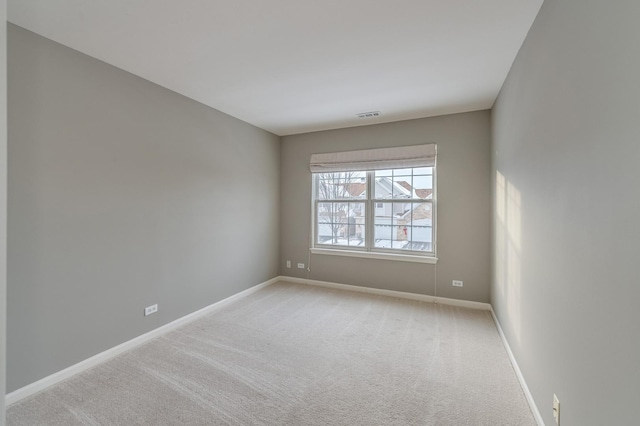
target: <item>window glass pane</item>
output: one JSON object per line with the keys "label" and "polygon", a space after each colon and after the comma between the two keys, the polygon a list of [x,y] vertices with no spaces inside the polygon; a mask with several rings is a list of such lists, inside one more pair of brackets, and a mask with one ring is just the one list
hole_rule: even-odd
{"label": "window glass pane", "polygon": [[433,185],[432,167],[423,167],[425,168],[407,169],[396,169],[379,171],[375,171],[374,199],[407,199],[411,198],[418,199],[432,199]]}
{"label": "window glass pane", "polygon": [[354,199],[365,199],[367,195],[367,188],[366,179],[360,179],[349,179],[342,182],[339,188],[338,196],[335,198]]}
{"label": "window glass pane", "polygon": [[391,248],[393,239],[395,216],[393,212],[396,203],[388,202],[381,203],[377,203],[374,213],[374,235],[375,247],[380,248]]}
{"label": "window glass pane", "polygon": [[337,223],[341,223],[343,224],[347,222],[347,218],[349,213],[349,203],[345,202],[337,202],[333,204],[333,217],[332,222]]}
{"label": "window glass pane", "polygon": [[366,233],[365,224],[366,224],[365,205],[364,203],[353,203],[349,203],[349,215],[347,219],[347,225],[346,234],[349,246],[364,246]]}
{"label": "window glass pane", "polygon": [[406,220],[406,216],[411,214],[411,203],[401,202],[397,202],[393,204],[393,214],[399,219],[401,219]]}
{"label": "window glass pane", "polygon": [[392,177],[380,176],[376,175],[375,179],[374,188],[374,197],[377,199],[388,199],[392,198],[393,188],[392,181]]}
{"label": "window glass pane", "polygon": [[432,251],[432,206],[430,202],[383,202],[376,204],[374,215],[374,245],[378,248],[383,248],[418,251]]}
{"label": "window glass pane", "polygon": [[376,225],[391,225],[393,217],[393,208],[395,203],[389,202],[378,202],[375,207],[374,216]]}
{"label": "window glass pane", "polygon": [[406,198],[412,198],[412,186],[411,184],[412,180],[412,176],[393,176],[393,198],[399,199]]}
{"label": "window glass pane", "polygon": [[432,198],[433,186],[433,180],[432,176],[413,176],[413,198],[430,199]]}
{"label": "window glass pane", "polygon": [[[402,249],[407,243],[407,226],[403,224],[402,225],[394,226],[394,232],[392,236],[393,238],[392,244],[392,248],[398,249]],[[404,222],[404,220],[400,220],[399,222]]]}
{"label": "window glass pane", "polygon": [[[395,221],[400,220],[410,220],[412,207],[414,203],[408,202],[400,202],[397,201],[393,202],[379,202],[375,203],[374,216],[376,219],[376,224],[387,224],[387,219]],[[420,204],[419,202],[414,204]]]}
{"label": "window glass pane", "polygon": [[318,202],[317,217],[318,223],[326,223],[332,221],[332,207],[333,207],[332,203],[320,202],[319,204]]}
{"label": "window glass pane", "polygon": [[408,224],[414,226],[432,226],[432,206],[431,202],[415,202],[410,204],[411,212]]}
{"label": "window glass pane", "polygon": [[421,168],[414,168],[413,170],[413,174],[414,176],[421,175],[431,175],[433,174],[433,170],[432,167],[425,167]]}
{"label": "window glass pane", "polygon": [[411,250],[418,251],[425,251],[429,252],[433,251],[432,246],[432,228],[424,226],[414,226],[410,227],[409,236],[409,243],[405,249]]}
{"label": "window glass pane", "polygon": [[316,177],[316,198],[320,200],[331,199],[333,198],[333,180],[325,174],[322,174]]}
{"label": "window glass pane", "polygon": [[361,202],[338,202],[328,203],[318,203],[318,229],[317,242],[320,244],[325,244],[341,246],[364,246],[366,233],[365,227],[366,223],[365,204]]}
{"label": "window glass pane", "polygon": [[405,168],[407,169],[393,169],[393,175],[396,176],[411,176],[412,174],[413,169],[409,168]]}
{"label": "window glass pane", "polygon": [[[391,248],[391,240],[388,238],[377,238],[376,236],[375,241],[375,247],[378,248]],[[376,232],[378,232],[378,227],[376,227]]]}
{"label": "window glass pane", "polygon": [[411,176],[397,177],[398,176],[389,177],[383,176],[381,177],[376,177],[374,186],[376,199],[411,198]]}
{"label": "window glass pane", "polygon": [[333,237],[332,232],[332,203],[317,203],[317,218],[316,216],[317,224],[317,237],[316,241],[320,244],[330,243]]}
{"label": "window glass pane", "polygon": [[429,202],[425,202],[421,203],[412,203],[411,217],[408,223],[408,243],[405,249],[409,250],[424,251],[433,251],[432,243],[433,239],[432,232],[432,204]]}
{"label": "window glass pane", "polygon": [[366,199],[367,195],[366,172],[345,172],[341,173],[322,173],[317,175],[316,180],[316,197],[321,200],[340,199]]}

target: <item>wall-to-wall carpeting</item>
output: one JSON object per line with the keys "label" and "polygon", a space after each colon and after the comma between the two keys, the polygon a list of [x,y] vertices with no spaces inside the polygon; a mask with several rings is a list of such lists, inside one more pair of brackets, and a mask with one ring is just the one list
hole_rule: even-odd
{"label": "wall-to-wall carpeting", "polygon": [[105,424],[186,425],[228,424],[233,425],[535,425],[535,423],[489,312],[408,300],[287,283],[277,283],[250,295],[227,307],[9,407],[8,418],[9,425],[101,425]]}

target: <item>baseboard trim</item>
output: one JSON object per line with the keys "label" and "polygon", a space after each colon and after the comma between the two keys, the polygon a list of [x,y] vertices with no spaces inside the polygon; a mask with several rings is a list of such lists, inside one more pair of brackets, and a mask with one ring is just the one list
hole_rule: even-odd
{"label": "baseboard trim", "polygon": [[13,404],[25,398],[41,391],[64,380],[126,352],[139,346],[147,342],[152,339],[167,333],[177,328],[222,308],[261,289],[281,280],[281,277],[276,277],[226,298],[189,314],[107,350],[84,360],[80,362],[12,392],[6,395],[5,400],[5,406]]}
{"label": "baseboard trim", "polygon": [[404,292],[343,284],[284,276],[280,276],[279,279],[283,281],[343,290],[359,292],[386,296],[448,305],[489,311],[492,307],[487,303],[447,298]]}
{"label": "baseboard trim", "polygon": [[527,400],[533,415],[538,425],[539,426],[546,426],[526,382],[508,342],[492,306],[490,311],[504,346],[506,350],[519,382]]}

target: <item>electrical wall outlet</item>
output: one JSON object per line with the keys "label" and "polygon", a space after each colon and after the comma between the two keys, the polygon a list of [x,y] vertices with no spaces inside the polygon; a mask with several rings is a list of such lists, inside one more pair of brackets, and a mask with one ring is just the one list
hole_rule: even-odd
{"label": "electrical wall outlet", "polygon": [[559,425],[560,417],[560,403],[558,398],[555,393],[553,396],[553,416],[555,421],[557,425]]}
{"label": "electrical wall outlet", "polygon": [[304,263],[298,263],[297,266],[300,269],[304,269],[305,267]]}
{"label": "electrical wall outlet", "polygon": [[158,304],[154,304],[154,305],[149,306],[144,309],[144,316],[147,316],[157,312],[158,310]]}
{"label": "electrical wall outlet", "polygon": [[291,261],[289,260],[286,261],[286,266],[287,268],[291,268]]}
{"label": "electrical wall outlet", "polygon": [[457,287],[463,287],[463,281],[457,280],[453,280],[452,282],[452,286]]}

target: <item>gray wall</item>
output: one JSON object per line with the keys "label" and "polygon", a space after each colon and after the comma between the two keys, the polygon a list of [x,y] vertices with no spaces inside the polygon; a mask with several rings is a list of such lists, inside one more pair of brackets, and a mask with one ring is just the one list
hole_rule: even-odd
{"label": "gray wall", "polygon": [[[12,25],[9,29],[9,77],[8,386],[9,392],[205,306],[278,275],[279,174],[279,138],[156,85]],[[143,318],[143,307],[159,303],[159,313]]]}
{"label": "gray wall", "polygon": [[[7,143],[6,132],[7,128],[6,121],[6,44],[6,0],[0,0],[0,395],[5,395],[6,375],[6,278],[7,273],[6,262],[6,252],[7,248],[6,239],[6,225],[7,207],[6,203],[7,193]],[[0,426],[5,425],[5,406],[4,401],[0,405]]]}
{"label": "gray wall", "polygon": [[495,185],[495,253],[492,303],[546,424],[554,424],[550,410],[554,391],[561,401],[561,425],[636,425],[640,418],[640,332],[638,262],[640,238],[640,56],[637,49],[640,43],[640,1],[546,0],[525,42],[498,99],[493,115],[493,149],[494,179],[504,181]]}
{"label": "gray wall", "polygon": [[[311,214],[311,175],[308,169],[311,153],[343,151],[382,147],[412,145],[434,142],[438,144],[438,202],[437,221],[438,261],[437,265],[438,296],[485,302],[489,302],[491,218],[490,185],[490,113],[486,111],[368,126],[312,133],[284,137],[281,146],[281,244],[280,271],[283,275],[430,295],[434,294],[435,265],[392,261],[320,255],[311,255],[311,273],[295,268],[296,262],[307,263]],[[452,288],[452,279],[464,280],[464,288]],[[292,259],[293,269],[287,269],[284,262]]]}

